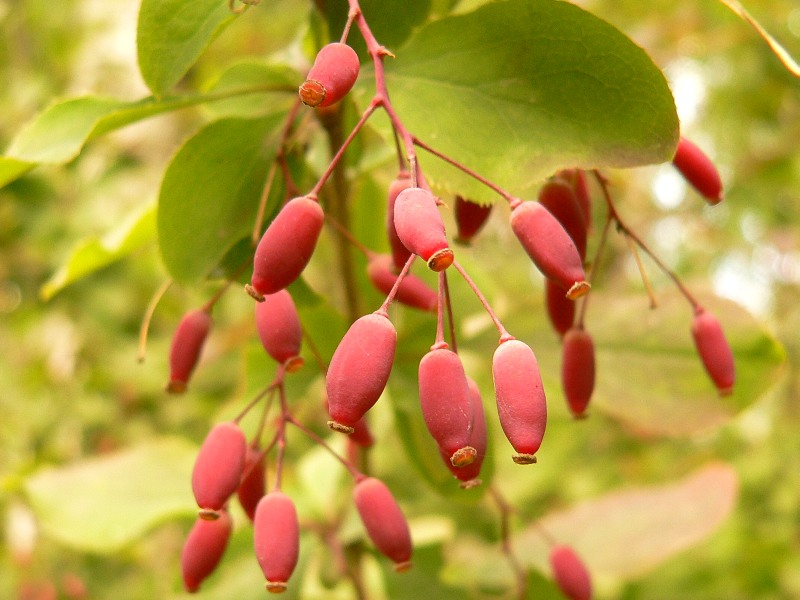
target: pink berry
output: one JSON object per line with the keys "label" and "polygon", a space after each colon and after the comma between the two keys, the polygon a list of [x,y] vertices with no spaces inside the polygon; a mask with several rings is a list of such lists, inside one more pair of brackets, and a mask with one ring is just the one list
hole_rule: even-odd
{"label": "pink berry", "polygon": [[391,183],[388,191],[387,214],[386,226],[387,230],[387,235],[390,245],[393,265],[396,271],[400,271],[412,254],[410,250],[404,246],[403,242],[398,237],[394,222],[394,207],[398,195],[405,190],[411,188],[412,184],[411,177],[407,171],[401,171],[395,179]]}
{"label": "pink berry", "polygon": [[692,333],[696,347],[705,368],[721,395],[728,395],[732,393],[735,380],[735,367],[733,354],[719,322],[714,315],[702,308],[697,308],[692,324]]}
{"label": "pink berry", "polygon": [[564,595],[571,600],[591,600],[592,594],[592,587],[590,574],[580,558],[571,547],[564,545],[557,545],[552,548],[550,554],[550,562],[557,585]]}
{"label": "pink berry", "polygon": [[196,520],[185,542],[181,556],[181,567],[185,589],[192,594],[197,591],[204,580],[215,570],[221,559],[227,546],[232,530],[232,520],[227,511],[222,510],[216,520],[207,520],[200,518]]}
{"label": "pink berry", "polygon": [[189,311],[183,316],[173,337],[170,353],[170,380],[166,388],[169,393],[183,393],[186,389],[190,377],[198,362],[204,343],[213,324],[212,317],[207,310],[200,309]]}
{"label": "pink berry", "polygon": [[563,338],[561,378],[563,390],[572,414],[577,418],[583,417],[593,392],[595,380],[595,356],[594,345],[591,335],[582,328],[577,327],[569,330]]}
{"label": "pink berry", "polygon": [[373,313],[364,316],[355,321],[346,333],[333,355],[326,377],[326,384],[329,413],[332,420],[327,424],[333,429],[351,434],[354,426],[375,403],[383,392],[390,374],[394,358],[397,336],[394,326],[385,314]]}
{"label": "pink berry", "polygon": [[473,239],[485,224],[491,212],[493,204],[480,204],[456,195],[454,212],[457,228],[457,234],[456,241],[463,244],[470,244]]}
{"label": "pink berry", "polygon": [[[411,273],[407,273],[400,283],[396,294],[395,299],[405,305],[425,311],[435,311],[438,303],[438,295],[425,281]],[[388,295],[396,282],[398,275],[392,268],[392,258],[388,255],[376,255],[369,260],[367,267],[367,274],[372,284],[381,292]]]}
{"label": "pink berry", "polygon": [[265,494],[265,454],[258,448],[250,444],[247,448],[246,456],[241,480],[236,492],[239,502],[251,521],[254,521],[255,511],[258,503]]}
{"label": "pink berry", "polygon": [[551,179],[545,183],[539,191],[538,200],[562,225],[574,243],[582,260],[585,260],[587,243],[587,224],[580,206],[572,188],[566,181],[559,179]]}
{"label": "pink berry", "polygon": [[511,227],[525,250],[541,272],[563,288],[570,299],[574,299],[588,292],[590,286],[586,279],[582,260],[576,246],[565,229],[552,214],[540,202],[526,201],[516,205],[511,214]]}
{"label": "pink berry", "polygon": [[592,221],[591,212],[591,196],[587,179],[586,172],[580,169],[566,169],[557,173],[557,177],[566,180],[571,186],[582,212],[588,230],[591,230]]}
{"label": "pink berry", "polygon": [[492,368],[498,413],[501,426],[507,438],[518,454],[512,458],[519,464],[528,464],[536,462],[535,454],[540,447],[546,427],[547,411],[545,394],[537,361],[531,348],[519,340],[511,339],[500,343],[493,356]]}
{"label": "pink berry", "polygon": [[371,477],[365,477],[356,484],[353,494],[355,504],[368,535],[379,551],[392,560],[397,571],[404,571],[411,567],[411,559],[413,548],[408,524],[404,515],[388,487],[381,480]]}
{"label": "pink berry", "polygon": [[244,434],[235,422],[224,422],[214,426],[208,434],[201,447],[195,462],[192,475],[192,487],[202,518],[216,519],[232,494],[236,492],[241,480],[247,451],[247,444]]}
{"label": "pink berry", "polygon": [[265,231],[256,249],[254,257],[254,268],[249,292],[260,300],[260,296],[277,292],[285,288],[297,279],[308,263],[313,253],[324,222],[324,214],[318,202],[310,197],[299,197],[291,200],[285,205]]}
{"label": "pink berry", "polygon": [[712,205],[720,202],[724,197],[721,178],[714,164],[703,151],[687,138],[681,137],[674,157],[672,161],[674,166],[678,169],[687,181]]}
{"label": "pink berry", "polygon": [[545,299],[547,314],[551,324],[557,333],[562,336],[572,327],[575,316],[575,303],[566,297],[560,286],[549,279],[545,277]]}
{"label": "pink berry", "polygon": [[279,593],[287,590],[287,583],[297,564],[299,556],[299,522],[295,506],[290,497],[280,491],[275,490],[270,492],[261,499],[257,506],[254,521],[254,543],[257,560],[267,581],[266,586],[267,590],[274,593]]}
{"label": "pink berry", "polygon": [[467,465],[460,467],[454,466],[446,452],[439,451],[446,465],[456,478],[462,482],[462,487],[469,488],[481,484],[479,477],[488,442],[486,420],[480,390],[473,379],[467,378],[470,394],[471,413],[473,417],[473,425],[468,440],[469,446],[475,449],[476,453],[474,461]]}
{"label": "pink berry", "polygon": [[401,192],[396,199],[394,207],[394,222],[398,237],[406,248],[426,261],[429,268],[435,271],[443,271],[452,264],[454,257],[453,252],[449,247],[442,218],[437,207],[436,198],[429,192],[421,188],[410,188]]}
{"label": "pink berry", "polygon": [[263,302],[256,303],[255,316],[258,334],[264,348],[271,357],[280,364],[285,365],[288,371],[293,372],[302,367],[303,359],[299,356],[302,342],[302,328],[295,304],[289,292],[285,290],[281,290],[272,294],[265,295]]}
{"label": "pink berry", "polygon": [[302,101],[307,105],[313,107],[324,107],[332,105],[342,99],[352,88],[358,77],[360,65],[359,59],[355,51],[348,45],[336,42],[328,44],[319,51],[305,81],[299,88],[299,94]]}
{"label": "pink berry", "polygon": [[473,413],[470,388],[461,360],[457,354],[446,348],[437,348],[427,353],[422,359],[419,365],[418,375],[419,393],[422,413],[427,427],[442,453],[457,467],[463,467],[474,461],[477,455],[477,450],[469,444],[475,424],[476,417]]}

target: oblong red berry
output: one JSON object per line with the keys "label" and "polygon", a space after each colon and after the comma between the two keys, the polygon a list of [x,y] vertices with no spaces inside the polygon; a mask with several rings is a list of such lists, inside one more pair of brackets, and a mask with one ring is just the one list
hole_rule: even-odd
{"label": "oblong red berry", "polygon": [[397,571],[404,571],[411,567],[411,559],[413,548],[407,520],[388,487],[381,480],[371,477],[366,477],[358,482],[354,488],[353,495],[354,501],[362,521],[369,537],[378,550],[393,561]]}
{"label": "oblong red berry", "polygon": [[565,180],[571,185],[574,193],[582,212],[588,230],[592,229],[591,202],[591,196],[587,179],[586,172],[580,169],[566,169],[558,172],[556,176]]}
{"label": "oblong red berry", "polygon": [[548,318],[555,331],[562,337],[572,326],[575,316],[575,302],[566,297],[561,287],[548,278],[545,278],[545,301]]}
{"label": "oblong red berry", "polygon": [[592,596],[592,587],[590,574],[582,561],[572,548],[566,545],[556,545],[551,550],[549,559],[555,580],[559,588],[565,596],[571,600],[590,600]]}
{"label": "oblong red berry", "polygon": [[444,224],[436,203],[436,198],[429,192],[421,188],[409,188],[399,193],[394,206],[394,222],[398,237],[406,248],[426,261],[429,268],[435,271],[442,271],[451,265],[454,257],[446,237]]}
{"label": "oblong red berry", "polygon": [[294,302],[289,291],[281,290],[272,294],[265,294],[263,302],[256,303],[255,310],[255,317],[258,334],[264,348],[271,357],[280,364],[286,365],[288,371],[295,371],[303,365],[303,359],[299,356],[302,342],[302,329],[298,313]]}
{"label": "oblong red berry", "polygon": [[305,196],[292,199],[283,207],[264,233],[256,249],[254,257],[254,267],[251,283],[252,290],[258,295],[272,294],[286,287],[298,278],[308,263],[313,253],[324,222],[324,214],[319,204],[312,198]]}
{"label": "oblong red berry", "polygon": [[538,196],[539,203],[543,205],[562,225],[574,243],[582,260],[586,258],[587,238],[587,225],[584,215],[573,190],[568,182],[560,179],[550,179],[540,189]]}
{"label": "oblong red berry", "polygon": [[335,351],[326,375],[326,385],[329,413],[332,419],[328,424],[333,429],[349,433],[362,416],[373,406],[383,392],[391,371],[397,339],[396,329],[387,316],[380,313],[373,313],[361,317],[352,324]]}
{"label": "oblong red berry", "polygon": [[440,454],[449,470],[462,482],[462,487],[469,488],[480,484],[479,476],[487,448],[488,440],[486,420],[480,391],[475,381],[468,377],[467,379],[470,392],[471,413],[473,417],[473,426],[468,441],[469,446],[475,449],[476,453],[474,461],[467,465],[460,467],[454,466],[448,455],[440,450]]}
{"label": "oblong red berry", "polygon": [[247,451],[247,443],[244,433],[235,422],[224,422],[214,426],[207,435],[196,458],[192,474],[192,489],[203,518],[215,519],[232,494],[236,492],[241,480]]}
{"label": "oblong red berry", "polygon": [[[401,281],[394,299],[408,306],[426,311],[435,311],[438,303],[438,296],[436,291],[429,286],[425,281],[408,272]],[[393,269],[393,261],[390,255],[375,255],[368,261],[367,268],[368,277],[377,290],[388,295],[396,282],[398,275]]]}
{"label": "oblong red berry", "polygon": [[174,335],[172,341],[169,360],[170,364],[170,380],[166,388],[169,393],[183,393],[186,389],[189,380],[198,362],[204,343],[213,324],[211,315],[207,310],[199,309],[187,312],[182,318]]}
{"label": "oblong red berry", "polygon": [[574,417],[579,418],[583,417],[593,392],[595,381],[595,352],[593,340],[590,334],[582,328],[574,327],[567,332],[562,341],[562,360],[561,375],[562,387],[569,407]]}
{"label": "oblong red berry", "polygon": [[672,163],[689,183],[712,205],[719,203],[724,197],[721,178],[713,162],[699,147],[685,137],[681,137]]}
{"label": "oblong red berry", "polygon": [[197,591],[204,580],[215,570],[221,559],[227,546],[232,530],[232,520],[228,512],[223,510],[219,514],[219,518],[211,521],[200,518],[196,520],[185,541],[181,555],[181,568],[185,589],[192,594]]}
{"label": "oblong red berry", "polygon": [[450,460],[454,466],[464,467],[475,460],[477,452],[469,443],[475,423],[475,416],[472,411],[471,394],[467,378],[459,356],[447,348],[438,348],[428,352],[420,362],[418,372],[419,395],[423,417],[429,431],[440,449]]}
{"label": "oblong red berry", "polygon": [[366,416],[362,416],[353,426],[353,431],[349,436],[348,440],[362,448],[368,448],[374,445],[375,441],[368,424]]}
{"label": "oblong red berry", "polygon": [[256,509],[254,521],[254,545],[257,560],[267,581],[266,587],[269,592],[279,593],[287,590],[287,583],[297,564],[299,556],[299,522],[295,506],[290,497],[280,491],[276,490],[270,492],[260,500]]}
{"label": "oblong red berry", "polygon": [[560,285],[566,291],[569,298],[574,299],[588,292],[590,286],[587,282],[582,260],[576,246],[565,229],[552,214],[540,202],[526,201],[518,204],[512,211],[510,219],[512,229],[527,253],[537,267],[544,275]]}
{"label": "oblong red berry", "polygon": [[299,88],[299,96],[306,105],[313,107],[326,107],[339,101],[351,90],[357,79],[360,67],[360,61],[355,51],[346,44],[335,42],[326,45],[319,51],[305,81]]}
{"label": "oblong red berry", "polygon": [[245,512],[252,522],[254,520],[255,512],[257,505],[260,500],[266,493],[265,484],[265,454],[258,448],[252,445],[248,445],[246,454],[242,477],[236,492],[239,502]]}
{"label": "oblong red berry", "polygon": [[457,232],[456,241],[463,244],[470,244],[473,239],[485,224],[491,212],[492,204],[485,205],[474,202],[457,195],[455,199],[455,203],[454,214],[457,227]]}
{"label": "oblong red berry", "polygon": [[694,315],[691,329],[694,342],[705,369],[721,395],[728,395],[732,393],[735,380],[735,366],[733,354],[719,322],[715,316],[704,309],[699,308]]}
{"label": "oblong red berry", "polygon": [[394,221],[394,208],[397,197],[401,192],[412,187],[412,181],[410,175],[407,171],[401,171],[389,186],[388,195],[386,223],[387,235],[390,246],[394,268],[398,271],[402,269],[412,253],[403,243],[398,236]]}
{"label": "oblong red berry", "polygon": [[500,343],[493,356],[492,370],[499,420],[504,433],[512,446],[519,454],[513,457],[514,461],[520,464],[528,464],[536,461],[535,454],[541,444],[545,430],[547,417],[546,398],[537,361],[531,348],[519,340],[513,339]]}

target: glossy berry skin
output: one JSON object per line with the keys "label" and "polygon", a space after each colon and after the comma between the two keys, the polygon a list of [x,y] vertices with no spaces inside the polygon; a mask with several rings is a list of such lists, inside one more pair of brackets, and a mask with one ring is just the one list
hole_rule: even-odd
{"label": "glossy berry skin", "polygon": [[447,348],[437,348],[427,353],[420,362],[418,372],[419,393],[422,413],[427,427],[442,453],[449,459],[454,466],[463,467],[474,461],[478,452],[469,444],[475,424],[475,416],[472,410],[471,394],[467,378],[459,356]]}
{"label": "glossy berry skin", "polygon": [[299,356],[302,342],[302,328],[295,304],[289,292],[285,290],[281,290],[272,294],[265,295],[263,302],[256,303],[255,310],[255,318],[258,334],[264,348],[271,357],[280,364],[285,365],[290,372],[295,371],[303,365],[303,359]]}
{"label": "glossy berry skin", "polygon": [[198,362],[204,344],[213,323],[211,315],[208,311],[200,309],[189,311],[183,316],[173,337],[170,353],[170,380],[166,388],[169,393],[184,393],[189,380]]}
{"label": "glossy berry skin", "polygon": [[305,81],[299,88],[299,94],[302,101],[307,105],[313,107],[327,107],[341,100],[352,88],[358,77],[360,65],[359,59],[355,51],[346,44],[335,42],[324,46],[318,53]]}
{"label": "glossy berry skin", "polygon": [[566,297],[561,287],[547,278],[545,278],[545,301],[548,318],[554,330],[562,337],[573,326],[575,315],[575,303]]}
{"label": "glossy berry skin", "polygon": [[700,308],[696,311],[691,328],[692,334],[696,348],[706,370],[721,395],[728,395],[732,393],[735,380],[735,366],[733,354],[719,322],[715,316],[704,309]]}
{"label": "glossy berry skin", "polygon": [[539,191],[538,200],[562,225],[574,243],[582,260],[585,260],[587,244],[587,226],[585,218],[572,187],[566,181],[559,179],[553,179],[546,182]]}
{"label": "glossy berry skin", "polygon": [[192,489],[202,518],[215,519],[227,502],[230,496],[235,493],[241,481],[247,450],[247,444],[244,433],[235,422],[224,422],[214,426],[208,434],[201,447],[195,462],[192,475]]}
{"label": "glossy berry skin", "polygon": [[232,530],[232,520],[227,511],[220,511],[219,518],[210,521],[198,518],[195,522],[185,542],[181,555],[181,567],[185,590],[192,593],[197,591],[204,580],[215,570],[221,559],[227,546]]}
{"label": "glossy berry skin", "polygon": [[298,197],[288,201],[265,231],[256,249],[254,257],[254,267],[251,283],[251,287],[256,296],[276,293],[289,285],[297,279],[308,263],[313,253],[324,222],[324,215],[319,203],[309,197]]}
{"label": "glossy berry skin", "polygon": [[457,227],[457,234],[456,241],[462,244],[468,245],[482,228],[485,224],[491,212],[493,204],[483,205],[456,195],[455,202],[454,214]]}
{"label": "glossy berry skin", "polygon": [[265,494],[265,454],[256,447],[249,445],[247,451],[241,480],[236,492],[240,504],[250,520],[254,521],[255,511],[258,503]]}
{"label": "glossy berry skin", "polygon": [[571,547],[564,545],[556,545],[551,550],[549,559],[555,580],[559,588],[565,596],[571,600],[591,600],[592,594],[591,577],[584,563]]}
{"label": "glossy berry skin", "polygon": [[583,263],[577,248],[567,232],[554,216],[540,202],[526,201],[518,204],[513,208],[510,220],[512,229],[527,253],[541,272],[564,289],[570,299],[574,299],[589,291],[590,286],[586,281]]}
{"label": "glossy berry skin", "polygon": [[267,581],[266,586],[267,590],[274,593],[279,593],[287,590],[287,583],[297,564],[299,556],[299,522],[295,506],[291,498],[282,492],[276,490],[270,492],[260,500],[256,509],[254,521],[254,543],[257,560]]}
{"label": "glossy berry skin", "polygon": [[383,392],[391,371],[397,339],[397,334],[394,326],[386,315],[381,313],[373,313],[364,316],[355,321],[346,333],[333,355],[326,377],[326,385],[329,413],[331,417],[330,428],[351,434],[354,426],[375,403]]}
{"label": "glossy berry skin", "polygon": [[387,214],[386,226],[387,232],[387,236],[390,246],[393,265],[395,270],[398,272],[402,269],[412,254],[412,252],[408,249],[398,237],[394,222],[394,208],[397,197],[403,191],[412,187],[412,181],[409,173],[405,171],[401,171],[395,179],[391,183],[388,191]]}
{"label": "glossy berry skin", "polygon": [[557,173],[556,177],[567,181],[571,186],[584,218],[588,230],[591,230],[592,223],[591,208],[591,196],[587,179],[587,175],[585,171],[580,169],[565,169]]}
{"label": "glossy berry skin", "polygon": [[405,517],[388,487],[381,480],[371,477],[365,477],[356,484],[353,493],[354,502],[369,537],[379,551],[393,561],[397,571],[404,571],[411,567],[410,561],[413,550],[409,527]]}
{"label": "glossy berry skin", "polygon": [[690,184],[712,205],[719,203],[724,197],[721,178],[714,164],[702,150],[687,138],[681,137],[672,163]]}
{"label": "glossy berry skin", "polygon": [[[405,305],[425,311],[435,311],[438,303],[438,297],[436,291],[429,287],[425,281],[411,273],[407,273],[400,283],[396,294],[395,299]],[[394,271],[392,258],[388,255],[376,255],[369,259],[367,270],[368,277],[375,288],[387,295],[390,293],[399,275]]]}
{"label": "glossy berry skin", "polygon": [[512,458],[519,464],[529,464],[535,462],[535,455],[541,444],[545,430],[547,417],[546,398],[537,361],[531,348],[519,340],[511,339],[500,343],[493,356],[492,369],[499,420],[502,428],[511,445],[519,454]]}
{"label": "glossy berry skin", "polygon": [[444,270],[452,264],[454,256],[452,251],[449,247],[445,232],[444,224],[436,203],[436,198],[429,192],[421,188],[409,188],[399,193],[394,206],[394,222],[398,237],[406,248],[426,261],[430,269],[437,272]]}
{"label": "glossy berry skin", "polygon": [[447,454],[439,451],[446,465],[456,478],[462,482],[462,487],[467,488],[473,487],[482,483],[478,479],[487,448],[488,440],[486,420],[480,391],[474,380],[467,377],[470,394],[471,413],[473,417],[473,425],[468,440],[469,446],[475,449],[476,453],[474,461],[467,465],[460,467],[455,467]]}
{"label": "glossy berry skin", "polygon": [[574,417],[580,418],[585,416],[585,412],[594,389],[595,379],[595,352],[593,340],[590,334],[581,328],[572,328],[567,332],[562,341],[562,360],[561,375],[562,387],[569,407]]}

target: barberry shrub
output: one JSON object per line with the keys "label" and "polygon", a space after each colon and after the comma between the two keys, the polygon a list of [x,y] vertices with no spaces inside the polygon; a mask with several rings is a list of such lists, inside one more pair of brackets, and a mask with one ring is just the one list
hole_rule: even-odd
{"label": "barberry shrub", "polygon": [[[158,355],[138,369],[119,369],[118,349],[104,353],[89,319],[97,302],[74,307],[69,292],[59,298],[66,315],[82,315],[76,374],[97,355],[107,359],[89,394],[67,393],[69,412],[51,411],[82,438],[64,447],[64,435],[45,436],[42,455],[109,453],[65,474],[79,484],[48,487],[49,473],[11,466],[43,528],[64,543],[105,553],[126,546],[137,561],[154,557],[146,573],[175,573],[147,589],[179,588],[177,542],[144,554],[135,542],[182,505],[204,531],[225,531],[229,513],[245,512],[222,566],[202,590],[214,598],[234,595],[245,559],[262,567],[270,591],[347,597],[479,597],[484,594],[530,598],[549,583],[528,573],[547,565],[545,545],[565,548],[578,536],[590,563],[625,596],[647,595],[648,581],[625,582],[713,532],[735,505],[736,478],[729,466],[715,465],[682,479],[698,448],[686,436],[722,425],[766,390],[781,353],[741,310],[697,291],[719,265],[717,231],[755,222],[741,204],[742,181],[768,165],[781,173],[779,146],[763,142],[780,129],[793,143],[793,97],[772,96],[766,107],[781,105],[781,127],[759,129],[760,160],[730,161],[737,127],[715,132],[712,118],[679,124],[673,96],[659,66],[669,67],[681,83],[683,44],[658,43],[658,64],[614,26],[569,2],[550,0],[483,2],[184,0],[130,0],[138,4],[138,65],[151,97],[113,99],[106,93],[57,102],[17,135],[0,161],[0,182],[11,195],[40,194],[24,209],[33,212],[66,189],[74,216],[89,214],[74,193],[117,199],[120,190],[158,199],[128,220],[119,211],[131,198],[103,203],[103,219],[121,221],[108,236],[80,245],[42,292],[46,298],[135,251],[131,269],[108,269],[103,276],[103,326],[132,305],[146,314],[144,355]],[[641,185],[651,171],[625,172],[642,165],[674,164],[711,204],[722,198],[714,173],[680,141],[681,129],[724,149],[727,206],[684,207],[662,219],[649,195],[665,198],[658,186]],[[214,310],[215,344],[206,357],[204,383],[183,396],[151,400],[167,377],[166,346],[193,295],[207,299],[173,366],[172,391],[186,388]],[[38,336],[49,356],[46,372],[60,381],[65,369],[63,329],[56,318]],[[192,560],[184,586],[196,589],[219,561],[222,534]],[[27,175],[36,165],[70,163],[64,179],[92,174],[91,186],[43,185],[58,169]],[[588,586],[576,586],[563,552],[554,559],[554,578],[564,592],[582,598]],[[160,113],[157,133],[142,128],[103,146],[104,133]],[[26,39],[16,12],[36,3],[9,3],[0,18],[13,40]],[[0,283],[0,310],[14,316],[15,284]],[[97,411],[97,385],[114,390],[117,410]],[[649,544],[636,544],[617,523],[641,522]],[[373,547],[403,570],[414,553],[415,570],[396,574],[370,555]],[[0,271],[26,277],[29,253],[2,253],[23,268]],[[3,205],[15,232],[29,229],[12,202]],[[168,440],[131,449],[119,449],[157,431]],[[670,464],[631,463],[653,450]],[[636,487],[637,480],[658,481],[658,487],[618,492],[612,486]],[[97,156],[122,147],[124,160],[106,163]],[[154,159],[167,160],[163,177],[150,180]],[[569,416],[583,413],[592,395],[592,415],[578,426]],[[137,187],[112,184],[135,168]],[[138,280],[140,266],[170,281]],[[590,355],[604,371],[592,387]],[[31,572],[47,573],[45,551]],[[559,387],[559,352],[564,352],[564,384]],[[681,578],[688,588],[712,576]],[[717,597],[704,588],[685,595]],[[142,290],[158,290],[149,306]],[[591,347],[575,331],[592,332]],[[169,539],[174,526],[152,538]],[[638,41],[650,45],[660,30]],[[80,287],[83,300],[97,288]],[[75,425],[91,413],[91,426]],[[492,227],[480,229],[492,210]]]}

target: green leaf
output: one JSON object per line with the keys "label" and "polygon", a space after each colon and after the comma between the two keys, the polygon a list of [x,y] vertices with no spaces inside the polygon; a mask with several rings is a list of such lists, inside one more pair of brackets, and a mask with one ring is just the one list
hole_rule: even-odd
{"label": "green leaf", "polygon": [[0,188],[1,188],[17,179],[34,168],[37,164],[26,161],[24,161],[4,156],[0,156]]}
{"label": "green leaf", "polygon": [[33,475],[25,484],[25,490],[43,530],[59,541],[82,551],[111,553],[136,540],[157,523],[179,515],[192,515],[196,510],[191,491],[190,477],[197,447],[179,438],[162,438],[113,454],[89,459],[63,467],[45,469]]}
{"label": "green leaf", "polygon": [[48,300],[67,286],[88,276],[102,268],[122,259],[154,240],[156,236],[155,217],[155,203],[150,203],[143,209],[139,209],[113,230],[102,237],[92,237],[82,240],[60,268],[40,289],[40,295],[43,300]]}
{"label": "green leaf", "polygon": [[225,119],[211,123],[188,140],[173,159],[166,171],[160,190],[157,221],[159,242],[165,265],[174,279],[182,283],[191,284],[202,280],[214,269],[229,249],[252,230],[269,165],[276,155],[284,112],[259,119]]}
{"label": "green leaf", "polygon": [[[635,488],[614,492],[547,515],[515,536],[513,542],[517,555],[526,566],[549,572],[548,554],[550,543],[542,537],[542,529],[559,542],[571,545],[583,559],[593,575],[629,578],[644,573],[678,553],[709,538],[726,520],[734,508],[738,494],[738,476],[731,466],[721,463],[710,464],[681,480],[661,485]],[[452,561],[457,562],[463,556],[453,556]]]}
{"label": "green leaf", "polygon": [[[297,99],[297,90],[303,79],[296,71],[284,65],[252,61],[235,64],[225,71],[209,91],[209,95],[229,95],[230,97],[217,101],[209,102],[208,107],[216,118],[231,116],[253,118],[276,112],[286,112]],[[237,94],[236,91],[252,89],[253,93]]]}
{"label": "green leaf", "polygon": [[139,66],[143,79],[155,96],[163,96],[179,81],[213,40],[236,16],[228,9],[227,2],[219,0],[142,0],[137,27],[137,45]]}
{"label": "green leaf", "polygon": [[[469,14],[447,17],[421,28],[386,64],[387,85],[398,114],[413,135],[519,196],[531,196],[542,179],[562,167],[629,167],[670,160],[678,140],[678,121],[673,99],[664,76],[644,51],[614,27],[570,3],[548,0],[508,0],[487,5]],[[450,166],[420,150],[420,163],[428,179],[446,192],[457,192],[485,202],[497,197]],[[361,91],[373,84],[362,77]]]}

